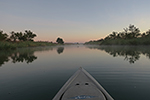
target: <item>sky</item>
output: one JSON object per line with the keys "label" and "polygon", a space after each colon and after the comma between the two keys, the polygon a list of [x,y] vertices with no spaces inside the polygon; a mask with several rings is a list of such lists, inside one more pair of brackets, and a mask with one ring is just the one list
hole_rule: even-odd
{"label": "sky", "polygon": [[56,42],[57,37],[63,38],[64,42],[79,42],[83,43],[91,40],[95,40],[103,38],[110,34],[114,31],[119,32],[124,30],[122,29],[127,27],[131,24],[135,26],[140,29],[141,33],[150,30],[150,0],[0,0],[0,30],[2,30],[8,34],[12,31],[19,32],[23,32],[26,30],[30,30],[38,36],[33,40],[38,41],[49,41]]}

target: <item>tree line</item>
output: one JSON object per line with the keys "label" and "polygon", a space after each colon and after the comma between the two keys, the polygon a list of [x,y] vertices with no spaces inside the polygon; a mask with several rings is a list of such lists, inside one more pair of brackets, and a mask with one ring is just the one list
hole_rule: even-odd
{"label": "tree line", "polygon": [[110,34],[104,38],[102,39],[91,41],[84,43],[87,44],[92,44],[107,45],[150,45],[150,29],[147,31],[143,33],[141,33],[139,28],[135,27],[135,26],[130,24],[129,27],[125,28],[124,28],[122,32],[116,32],[114,31]]}
{"label": "tree line", "polygon": [[115,39],[131,39],[145,37],[150,37],[150,29],[144,33],[140,33],[140,29],[136,27],[133,25],[129,25],[129,27],[128,28],[124,28],[124,31],[122,32],[111,32],[113,33],[104,38],[104,40]]}
{"label": "tree line", "polygon": [[[10,32],[10,36],[6,33],[4,33],[1,29],[0,31],[0,41],[10,41],[14,42],[19,41],[34,41],[33,38],[37,36],[37,35],[32,32],[29,30],[25,30],[25,32],[24,33],[20,32],[13,32],[15,31]],[[58,37],[56,41],[58,44],[64,44],[64,43],[63,39]]]}
{"label": "tree line", "polygon": [[24,34],[23,32],[13,32],[15,31],[10,32],[10,36],[6,33],[4,33],[1,29],[0,31],[0,41],[10,41],[14,42],[19,41],[34,41],[33,38],[37,36],[37,35],[33,33],[33,32],[29,30],[25,30]]}

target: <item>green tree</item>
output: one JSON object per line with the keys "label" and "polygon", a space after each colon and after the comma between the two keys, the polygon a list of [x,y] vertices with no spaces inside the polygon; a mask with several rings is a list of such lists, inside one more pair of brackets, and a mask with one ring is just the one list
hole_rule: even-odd
{"label": "green tree", "polygon": [[11,33],[11,36],[10,37],[11,41],[15,41],[14,42],[18,40],[19,41],[33,41],[33,38],[36,37],[36,34],[35,34],[29,30],[25,30],[25,33],[20,32],[16,32],[16,34],[13,30]]}
{"label": "green tree", "polygon": [[146,32],[146,36],[149,37],[150,35],[150,29]]}
{"label": "green tree", "polygon": [[142,38],[146,37],[146,33],[144,33],[140,35],[142,36],[140,37],[144,37]]}
{"label": "green tree", "polygon": [[110,34],[110,38],[112,39],[116,39],[117,38],[117,34],[119,33],[115,32],[112,32],[112,34]]}
{"label": "green tree", "polygon": [[20,41],[24,41],[23,34],[22,32],[18,32],[14,34],[16,35],[18,40]]}
{"label": "green tree", "polygon": [[25,30],[24,36],[24,40],[29,41],[33,41],[33,38],[36,37],[36,34],[35,34],[29,30]]}
{"label": "green tree", "polygon": [[0,30],[0,41],[3,41],[7,39],[8,36],[5,32],[4,34],[2,30]]}
{"label": "green tree", "polygon": [[15,32],[13,31],[9,33],[11,34],[10,38],[12,42],[13,41],[16,42],[17,38],[17,36]]}
{"label": "green tree", "polygon": [[64,44],[64,42],[62,38],[57,38],[56,42],[60,44]]}
{"label": "green tree", "polygon": [[129,28],[124,28],[125,37],[128,39],[135,38],[136,38],[140,35],[140,31],[138,27],[137,29],[134,25],[129,25]]}

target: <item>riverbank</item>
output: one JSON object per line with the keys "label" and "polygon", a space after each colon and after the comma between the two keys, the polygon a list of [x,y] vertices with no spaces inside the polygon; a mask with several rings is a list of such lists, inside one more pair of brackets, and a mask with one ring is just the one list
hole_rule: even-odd
{"label": "riverbank", "polygon": [[106,40],[100,43],[102,44],[99,45],[150,45],[150,41],[149,37],[145,38],[141,38],[127,39],[116,39],[112,40],[114,39],[110,40]]}
{"label": "riverbank", "polygon": [[86,44],[91,44],[106,45],[150,45],[150,29],[147,31],[143,33],[140,33],[140,29],[136,27],[133,25],[129,25],[129,27],[128,28],[124,28],[124,31],[122,32],[112,32],[112,34],[110,34],[107,36],[105,38],[94,41],[90,41],[85,43]]}
{"label": "riverbank", "polygon": [[93,41],[87,42],[84,44],[97,45],[150,45],[150,38],[148,37],[141,38],[143,37],[139,38],[127,39],[112,39],[97,41]]}
{"label": "riverbank", "polygon": [[20,48],[27,47],[31,47],[44,46],[53,46],[58,45],[56,43],[48,42],[40,42],[42,41],[38,42],[29,41],[19,42],[13,42],[1,41],[0,44],[0,50],[6,50]]}

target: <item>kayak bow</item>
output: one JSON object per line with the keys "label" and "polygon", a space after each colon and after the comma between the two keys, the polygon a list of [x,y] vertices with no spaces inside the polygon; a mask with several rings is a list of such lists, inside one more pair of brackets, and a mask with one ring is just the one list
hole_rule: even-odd
{"label": "kayak bow", "polygon": [[114,100],[106,91],[90,74],[85,70],[82,68],[80,68],[74,75],[70,77],[70,78],[59,91],[53,99],[54,100],[70,100],[77,99],[81,100],[79,99],[90,100]]}

